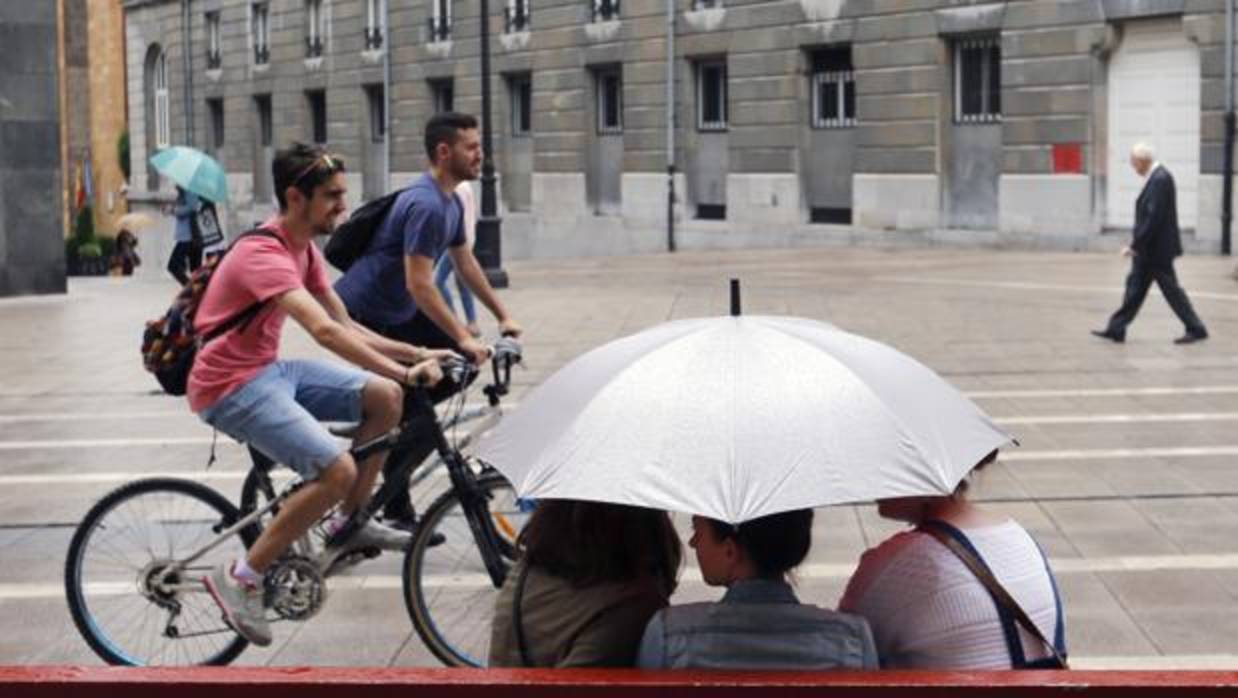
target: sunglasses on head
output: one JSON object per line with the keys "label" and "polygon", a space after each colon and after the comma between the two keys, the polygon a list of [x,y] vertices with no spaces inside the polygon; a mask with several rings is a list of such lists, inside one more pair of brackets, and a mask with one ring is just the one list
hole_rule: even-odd
{"label": "sunglasses on head", "polygon": [[295,177],[292,184],[296,186],[307,176],[320,168],[325,168],[329,174],[339,169],[339,161],[328,153],[324,152],[316,158]]}

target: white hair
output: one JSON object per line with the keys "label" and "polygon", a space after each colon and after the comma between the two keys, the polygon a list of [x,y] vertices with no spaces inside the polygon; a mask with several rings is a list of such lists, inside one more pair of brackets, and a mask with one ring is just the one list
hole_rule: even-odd
{"label": "white hair", "polygon": [[1155,159],[1155,154],[1152,146],[1144,142],[1138,142],[1131,147],[1131,156],[1136,160],[1152,163]]}

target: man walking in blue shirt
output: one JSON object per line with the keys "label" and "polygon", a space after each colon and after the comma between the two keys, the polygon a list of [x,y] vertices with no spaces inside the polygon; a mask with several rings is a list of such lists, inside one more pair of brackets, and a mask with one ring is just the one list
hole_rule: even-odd
{"label": "man walking in blue shirt", "polygon": [[[478,178],[482,157],[477,120],[470,115],[449,112],[436,115],[426,125],[424,143],[430,169],[397,197],[363,255],[354,262],[334,286],[353,319],[386,337],[430,348],[453,349],[479,365],[486,360],[489,350],[460,323],[440,294],[434,279],[434,263],[443,253],[449,254],[458,275],[493,315],[504,335],[519,336],[522,328],[510,316],[488,282],[468,243],[463,224],[462,204],[453,191],[460,182]],[[388,524],[408,529],[415,527],[415,513],[408,495],[390,501],[383,514]],[[416,463],[424,459],[434,447],[429,439],[417,445]],[[404,454],[392,453],[387,464],[403,462]]]}

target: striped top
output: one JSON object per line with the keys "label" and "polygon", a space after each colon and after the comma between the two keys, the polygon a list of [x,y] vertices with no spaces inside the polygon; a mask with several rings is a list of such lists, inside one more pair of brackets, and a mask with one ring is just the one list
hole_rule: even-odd
{"label": "striped top", "polygon": [[[952,552],[927,534],[909,530],[896,535],[864,553],[839,606],[839,610],[864,616],[870,625],[883,668],[1010,669],[1011,661],[995,604],[985,588]],[[1052,583],[1042,555],[1028,532],[1011,520],[995,525],[963,530],[998,579],[1047,638],[1055,636],[1056,609]],[[1027,659],[1032,660],[1049,655],[1041,643],[1019,628]]]}

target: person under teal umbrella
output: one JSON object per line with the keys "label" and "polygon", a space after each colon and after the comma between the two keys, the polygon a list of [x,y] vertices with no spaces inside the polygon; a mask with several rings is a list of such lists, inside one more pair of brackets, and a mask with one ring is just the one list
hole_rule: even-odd
{"label": "person under teal umbrella", "polygon": [[208,155],[196,149],[185,146],[173,146],[159,151],[150,157],[150,164],[162,175],[168,178],[178,186],[200,197],[216,203],[226,203],[228,199],[227,176],[221,165]]}
{"label": "person under teal umbrella", "polygon": [[201,266],[204,246],[220,240],[205,240],[198,219],[204,208],[209,208],[215,222],[212,238],[217,237],[218,227],[213,211],[215,203],[227,201],[228,195],[226,172],[214,159],[199,150],[185,146],[174,146],[162,150],[151,156],[150,163],[156,170],[174,182],[177,190],[177,198],[170,211],[176,218],[174,238],[175,244],[167,264],[168,271],[184,286],[191,273]]}
{"label": "person under teal umbrella", "polygon": [[178,185],[176,199],[169,212],[175,216],[174,246],[167,262],[167,270],[182,286],[188,283],[189,276],[201,266],[203,253],[203,246],[200,236],[196,235],[193,220],[197,214],[202,200],[195,194]]}

